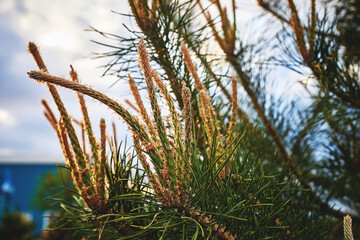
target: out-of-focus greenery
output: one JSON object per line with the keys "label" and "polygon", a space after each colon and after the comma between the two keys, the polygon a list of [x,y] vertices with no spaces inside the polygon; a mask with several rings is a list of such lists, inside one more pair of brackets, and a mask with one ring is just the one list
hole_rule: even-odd
{"label": "out-of-focus greenery", "polygon": [[38,177],[37,188],[35,192],[35,196],[32,203],[33,206],[41,211],[56,211],[60,210],[59,203],[53,200],[60,199],[66,201],[71,202],[74,194],[74,186],[72,182],[70,171],[62,167],[58,167],[56,170],[50,171]]}
{"label": "out-of-focus greenery", "polygon": [[[74,202],[74,186],[71,177],[70,171],[60,165],[57,169],[48,172],[38,177],[38,182],[37,187],[34,198],[32,204],[32,206],[50,215],[44,217],[49,217],[49,224],[46,228],[43,236],[50,240],[73,239],[80,239],[83,235],[81,232],[68,230],[69,231],[61,230],[57,230],[57,227],[63,224],[64,219],[68,218],[68,213],[61,207],[60,200],[64,202]],[[66,227],[71,227],[71,224],[65,224]]]}
{"label": "out-of-focus greenery", "polygon": [[35,234],[32,232],[35,226],[35,223],[30,220],[26,215],[26,214],[16,211],[12,212],[10,212],[3,215],[0,220],[0,239],[3,240],[33,240],[37,239]]}
{"label": "out-of-focus greenery", "polygon": [[337,27],[341,35],[341,39],[346,49],[346,53],[349,58],[353,58],[355,60],[360,61],[360,46],[359,42],[360,36],[360,0],[341,0],[337,1],[337,5],[336,14],[340,16],[339,21]]}

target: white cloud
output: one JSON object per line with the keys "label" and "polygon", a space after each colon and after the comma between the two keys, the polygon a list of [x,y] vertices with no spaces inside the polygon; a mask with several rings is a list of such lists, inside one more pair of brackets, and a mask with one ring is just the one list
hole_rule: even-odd
{"label": "white cloud", "polygon": [[0,1],[0,13],[2,14],[7,13],[13,10],[14,10],[15,6],[15,1]]}
{"label": "white cloud", "polygon": [[67,50],[73,50],[75,45],[75,41],[74,38],[67,34],[66,32],[56,30],[49,33],[44,34],[40,39],[39,45],[43,46],[44,47],[59,47],[60,49]]}
{"label": "white cloud", "polygon": [[13,126],[17,123],[16,122],[14,118],[9,112],[3,109],[0,109],[0,124],[2,124],[6,126]]}
{"label": "white cloud", "polygon": [[5,156],[3,157],[8,156],[10,156],[14,154],[14,151],[11,149],[4,148],[0,148],[0,157]]}
{"label": "white cloud", "polygon": [[[54,63],[58,68],[70,65],[70,63],[89,55],[92,53],[104,48],[90,42],[91,38],[103,39],[100,35],[96,35],[83,31],[91,26],[106,32],[117,33],[125,29],[121,26],[122,20],[122,16],[112,13],[111,10],[121,11],[127,14],[129,10],[128,5],[115,0],[101,1],[76,1],[68,0],[58,1],[36,0],[24,0],[18,1],[14,4],[15,1],[0,1],[0,27],[9,29],[17,35],[23,41],[24,45],[17,50],[24,52],[27,41],[34,41],[41,49],[42,53],[46,52],[53,57],[45,60],[48,66]],[[104,69],[97,69],[99,77]]]}
{"label": "white cloud", "polygon": [[[0,71],[6,72],[9,78],[0,80],[0,93],[7,93],[1,98],[0,107],[0,155],[61,155],[61,151],[55,135],[46,123],[40,105],[40,98],[46,98],[53,105],[44,85],[34,83],[32,79],[27,79],[26,72],[37,68],[31,56],[26,51],[26,45],[28,41],[33,41],[38,45],[44,60],[51,74],[68,77],[69,65],[72,64],[78,72],[82,82],[116,97],[123,95],[122,84],[118,84],[113,88],[108,88],[116,79],[112,77],[101,78],[104,69],[98,67],[108,60],[92,60],[87,57],[93,52],[105,52],[104,48],[91,42],[91,38],[101,41],[105,39],[98,34],[83,31],[91,26],[103,31],[121,35],[121,31],[125,30],[122,26],[122,16],[112,13],[111,10],[125,13],[129,13],[128,2],[123,0],[87,1],[60,0],[56,1],[38,0],[20,0],[16,1],[0,0],[0,33],[10,33],[14,36],[8,39],[16,38],[18,44],[9,44],[13,49],[6,49],[0,56],[0,60],[7,64],[0,67]],[[95,132],[97,132],[100,117],[105,117],[109,126],[113,120],[119,127],[118,137],[123,138],[127,132],[126,127],[120,124],[118,117],[103,105],[95,101],[88,99],[88,107],[93,123]],[[61,96],[71,115],[80,118],[80,113],[75,94],[67,90],[59,89]],[[56,107],[52,108],[56,113]]]}

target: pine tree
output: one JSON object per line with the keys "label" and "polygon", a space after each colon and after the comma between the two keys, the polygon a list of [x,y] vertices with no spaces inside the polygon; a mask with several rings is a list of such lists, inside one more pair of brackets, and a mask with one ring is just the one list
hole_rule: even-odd
{"label": "pine tree", "polygon": [[[65,229],[67,223],[76,223],[86,238],[119,239],[332,239],[342,237],[342,221],[347,214],[351,215],[355,237],[360,228],[359,205],[359,120],[360,110],[359,55],[351,31],[357,34],[357,1],[328,4],[312,0],[300,9],[307,13],[307,20],[299,15],[300,6],[292,0],[276,1],[257,0],[258,6],[264,12],[261,21],[274,20],[282,27],[275,31],[272,27],[254,42],[246,41],[237,21],[239,6],[232,0],[227,9],[222,1],[201,1],[129,0],[132,16],[139,29],[128,29],[131,35],[124,37],[93,30],[119,41],[115,45],[100,43],[113,49],[99,57],[112,57],[104,74],[116,74],[121,82],[126,78],[136,103],[131,103],[137,114],[133,114],[118,102],[91,88],[79,83],[75,70],[71,67],[70,80],[49,74],[35,44],[29,42],[29,50],[41,70],[28,72],[30,78],[46,83],[60,113],[58,120],[47,106],[45,114],[59,137],[69,171],[77,188],[76,201],[62,206],[71,214],[60,222]],[[128,126],[133,140],[133,148],[121,152],[116,138],[107,137],[105,119],[100,122],[101,137],[98,141],[94,135],[83,95],[89,96],[103,103],[119,115]],[[303,87],[308,91],[311,102],[306,108],[301,106],[303,99],[276,98],[268,89],[272,71],[276,71],[278,65],[301,74],[302,79],[312,80],[312,85],[302,80]],[[77,91],[83,117],[80,128],[89,138],[80,145],[73,123],[56,89],[56,85]],[[352,236],[350,217],[344,219],[345,236]],[[144,86],[151,109],[147,109],[139,89]],[[335,203],[340,203],[351,209],[351,213],[340,211]]]}

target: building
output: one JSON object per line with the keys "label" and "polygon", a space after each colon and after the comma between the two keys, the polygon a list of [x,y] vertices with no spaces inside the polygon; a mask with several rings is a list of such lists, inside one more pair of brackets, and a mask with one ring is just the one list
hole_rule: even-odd
{"label": "building", "polygon": [[57,166],[56,160],[49,158],[39,157],[35,158],[23,157],[0,157],[0,213],[1,217],[7,211],[19,211],[27,215],[36,225],[35,232],[40,233],[42,228],[46,227],[47,219],[43,217],[47,213],[41,212],[34,207],[34,198],[37,186],[39,183],[39,177],[47,173],[47,172],[56,170]]}

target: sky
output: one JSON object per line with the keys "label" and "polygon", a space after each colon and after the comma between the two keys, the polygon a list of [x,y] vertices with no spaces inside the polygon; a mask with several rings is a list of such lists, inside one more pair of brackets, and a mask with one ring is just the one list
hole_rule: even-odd
{"label": "sky", "polygon": [[[43,109],[40,103],[41,99],[47,99],[55,113],[56,108],[45,85],[28,78],[26,72],[38,69],[31,56],[27,51],[27,43],[31,41],[37,44],[50,73],[57,76],[69,77],[69,65],[72,64],[77,71],[81,82],[98,90],[121,102],[129,95],[128,86],[123,81],[111,86],[117,79],[111,76],[100,77],[104,71],[100,66],[111,59],[91,59],[92,53],[108,51],[104,47],[91,42],[91,40],[106,42],[105,38],[94,32],[85,30],[93,27],[102,31],[121,35],[126,34],[127,30],[122,24],[129,24],[129,18],[112,12],[130,13],[127,0],[105,0],[101,1],[89,0],[58,0],[54,1],[42,0],[0,0],[0,74],[0,163],[6,161],[50,161],[61,162],[63,158],[60,145],[55,133],[48,123],[43,114]],[[108,123],[115,122],[118,134],[122,140],[128,135],[127,129],[113,112],[93,99],[87,98],[87,104],[95,132],[99,137],[98,126],[101,117],[105,117]],[[59,89],[61,96],[71,115],[77,119],[81,119],[79,107],[76,96],[73,92],[65,89]],[[257,1],[243,1],[242,8],[246,9],[239,13],[238,20],[243,21],[251,17],[260,8],[255,5]]]}
{"label": "sky", "polygon": [[[107,61],[91,59],[92,53],[107,50],[89,40],[97,40],[104,41],[105,39],[98,34],[90,31],[84,31],[91,26],[106,32],[121,34],[126,29],[121,25],[127,19],[110,11],[113,10],[118,12],[129,13],[127,0],[81,1],[66,0],[58,1],[36,0],[0,0],[0,58],[0,162],[15,159],[62,162],[62,153],[55,133],[48,123],[43,114],[43,110],[40,100],[45,99],[49,102],[56,113],[56,109],[45,85],[28,78],[26,72],[38,69],[27,49],[27,43],[32,40],[39,46],[41,53],[50,73],[60,76],[68,77],[69,65],[72,64],[79,74],[80,81],[97,89],[117,99],[124,95],[123,84],[119,83],[110,88],[116,80],[113,76],[101,77],[104,69],[98,67]],[[100,117],[104,116],[110,124],[113,120],[119,124],[118,118],[109,110],[94,100],[87,98],[87,103],[94,127],[96,130]],[[71,115],[80,119],[76,96],[68,90],[60,89],[60,93]],[[127,131],[123,126],[119,126],[117,131]]]}

